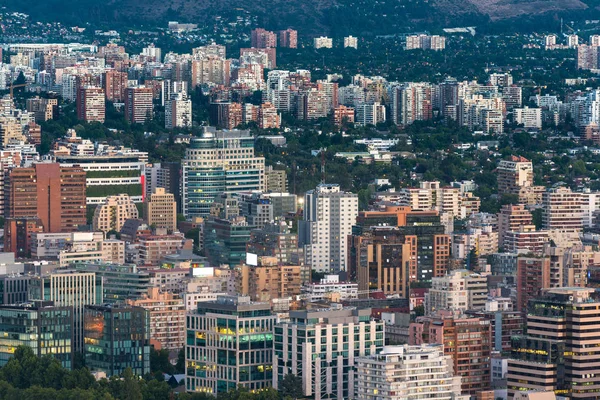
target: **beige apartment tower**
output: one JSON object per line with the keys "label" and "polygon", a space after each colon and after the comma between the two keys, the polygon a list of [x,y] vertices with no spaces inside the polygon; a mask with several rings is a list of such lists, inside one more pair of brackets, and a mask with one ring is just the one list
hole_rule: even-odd
{"label": "beige apartment tower", "polygon": [[154,226],[158,228],[165,228],[171,232],[176,230],[176,219],[177,215],[176,208],[176,203],[174,194],[166,192],[165,188],[157,187],[147,200],[145,210],[145,215],[148,225]]}

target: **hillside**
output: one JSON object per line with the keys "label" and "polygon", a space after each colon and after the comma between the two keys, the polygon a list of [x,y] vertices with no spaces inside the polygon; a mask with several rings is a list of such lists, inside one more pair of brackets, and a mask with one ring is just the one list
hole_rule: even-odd
{"label": "hillside", "polygon": [[[31,1],[27,0],[0,0],[0,5],[12,10],[24,12],[39,20],[56,20],[72,24],[81,24],[87,22],[110,25],[120,24],[129,26],[145,24],[163,24],[169,20],[178,20],[182,22],[211,23],[217,15],[227,20],[234,20],[239,15],[248,14],[255,17],[259,25],[272,29],[292,27],[300,30],[307,34],[386,34],[467,24],[482,27],[490,22],[505,21],[517,18],[530,22],[537,18],[543,24],[549,15],[553,21],[561,14],[573,19],[598,18],[600,14],[596,7],[599,0],[271,0],[263,2],[251,0],[62,0]],[[525,28],[515,23],[516,30]]]}

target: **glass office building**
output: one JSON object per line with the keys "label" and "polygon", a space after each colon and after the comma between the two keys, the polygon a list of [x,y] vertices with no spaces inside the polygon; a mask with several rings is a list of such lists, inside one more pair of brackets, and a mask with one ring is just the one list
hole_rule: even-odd
{"label": "glass office building", "polygon": [[150,319],[149,312],[142,307],[102,305],[104,306],[85,306],[84,327],[85,356],[86,366],[92,371],[103,371],[109,376],[122,374],[126,368],[132,368],[134,375],[143,376],[150,372]]}
{"label": "glass office building", "polygon": [[252,303],[249,297],[219,296],[216,301],[198,303],[197,312],[187,315],[186,362],[186,389],[191,392],[224,393],[241,385],[251,390],[258,390],[272,386],[273,328],[276,320],[269,303]]}
{"label": "glass office building", "polygon": [[182,162],[182,211],[186,217],[203,216],[208,216],[210,212],[210,207],[215,197],[221,193],[233,193],[257,190],[264,191],[266,186],[265,175],[265,162],[264,157],[256,157],[254,153],[254,139],[249,131],[243,130],[234,130],[230,131],[219,131],[205,132],[201,138],[193,138]]}
{"label": "glass office building", "polygon": [[54,305],[53,301],[37,301],[15,305],[6,305],[0,306],[0,367],[6,365],[19,345],[30,347],[37,356],[51,355],[55,358],[67,369],[71,369],[73,356],[73,307],[67,306],[62,307]]}

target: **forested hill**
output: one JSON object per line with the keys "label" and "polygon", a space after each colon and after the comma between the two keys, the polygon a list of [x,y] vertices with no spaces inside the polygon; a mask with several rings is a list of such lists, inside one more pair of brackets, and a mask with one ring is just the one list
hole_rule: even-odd
{"label": "forested hill", "polygon": [[227,20],[234,20],[239,14],[255,16],[258,25],[271,29],[295,28],[307,34],[321,34],[338,35],[351,33],[356,35],[381,34],[390,34],[423,29],[434,29],[442,27],[472,25],[485,29],[493,25],[520,30],[535,28],[554,23],[562,17],[569,19],[587,19],[600,18],[598,7],[600,0],[267,0],[263,1],[247,0],[50,0],[41,1],[20,0],[0,0],[0,5],[12,10],[26,13],[38,20],[59,21],[70,24],[82,24],[88,22],[98,25],[138,26],[142,24],[163,24],[169,20],[202,24],[211,22],[217,15]]}

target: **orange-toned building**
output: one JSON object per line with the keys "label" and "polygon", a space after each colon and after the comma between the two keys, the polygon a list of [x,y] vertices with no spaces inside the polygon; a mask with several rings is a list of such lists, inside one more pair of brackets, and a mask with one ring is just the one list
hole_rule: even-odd
{"label": "orange-toned building", "polygon": [[8,218],[39,217],[44,227],[44,232],[69,232],[76,231],[80,225],[86,225],[86,173],[81,167],[62,167],[57,163],[38,163],[31,167],[25,168],[15,168],[9,173],[8,192]]}
{"label": "orange-toned building", "polygon": [[470,318],[453,314],[449,312],[444,312],[428,317],[419,317],[416,322],[409,324],[409,345],[419,345],[425,343],[436,344],[444,344],[444,354],[452,356],[454,364],[454,373],[462,376],[462,394],[468,394],[474,396],[479,392],[489,390],[491,385],[490,375],[491,371],[491,360],[492,338],[490,321],[483,318]]}

